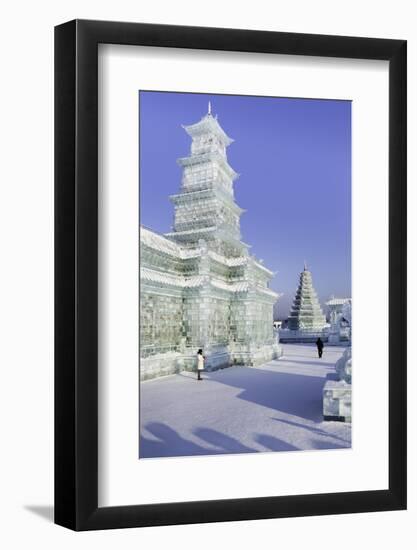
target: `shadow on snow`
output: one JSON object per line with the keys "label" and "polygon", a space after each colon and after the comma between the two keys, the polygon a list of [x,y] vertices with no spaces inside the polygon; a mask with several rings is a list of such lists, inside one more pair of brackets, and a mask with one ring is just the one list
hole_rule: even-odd
{"label": "shadow on snow", "polygon": [[[273,420],[292,426],[296,428],[304,429],[312,433],[321,437],[325,437],[339,441],[342,443],[341,447],[350,446],[350,441],[345,440],[339,436],[326,431],[320,428],[313,426],[292,421],[286,419],[276,418],[270,418]],[[335,444],[323,443],[328,446],[319,448],[330,448],[329,445],[331,445],[333,449]]]}
{"label": "shadow on snow", "polygon": [[236,367],[216,373],[211,373],[208,378],[219,383],[235,387],[242,390],[236,397],[277,411],[309,420],[313,422],[319,422],[322,418],[322,392],[326,379],[322,376],[315,376],[278,372],[248,367]]}
{"label": "shadow on snow", "polygon": [[[182,437],[174,430],[165,424],[157,422],[153,422],[146,425],[146,430],[157,439],[152,439],[141,435],[140,442],[140,458],[167,457],[194,456],[224,454],[230,454],[260,452],[259,449],[254,449],[244,445],[234,438],[230,436],[208,428],[198,428],[193,432],[195,436],[205,442],[200,445],[195,443]],[[265,450],[274,451],[292,451],[299,450],[298,448],[273,436],[265,434],[254,434],[254,440],[265,448]]]}

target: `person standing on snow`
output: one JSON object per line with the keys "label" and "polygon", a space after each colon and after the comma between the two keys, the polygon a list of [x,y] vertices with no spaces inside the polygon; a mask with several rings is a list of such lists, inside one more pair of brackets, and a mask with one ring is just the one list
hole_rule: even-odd
{"label": "person standing on snow", "polygon": [[316,344],[318,352],[318,357],[321,358],[322,356],[324,345],[324,344],[320,337],[319,337],[316,342]]}
{"label": "person standing on snow", "polygon": [[201,349],[199,349],[197,353],[197,370],[198,376],[197,380],[201,381],[202,380],[201,375],[201,373],[204,369],[204,363],[205,359],[203,355],[203,350]]}

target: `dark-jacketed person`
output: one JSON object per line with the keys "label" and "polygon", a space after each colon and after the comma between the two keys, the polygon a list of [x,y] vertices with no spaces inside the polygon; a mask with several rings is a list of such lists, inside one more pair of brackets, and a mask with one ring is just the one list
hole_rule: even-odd
{"label": "dark-jacketed person", "polygon": [[319,337],[316,342],[317,349],[318,353],[318,357],[321,358],[323,353],[324,344],[320,337]]}

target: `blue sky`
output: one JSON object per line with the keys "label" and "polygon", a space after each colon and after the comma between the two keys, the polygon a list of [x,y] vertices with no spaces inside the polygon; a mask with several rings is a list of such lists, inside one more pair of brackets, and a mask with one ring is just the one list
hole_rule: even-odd
{"label": "blue sky", "polygon": [[314,284],[322,304],[332,294],[342,297],[351,297],[351,102],[347,101],[178,93],[140,91],[140,171],[141,223],[161,233],[170,231],[173,220],[173,206],[167,197],[179,191],[182,171],[175,160],[189,154],[191,140],[180,125],[198,122],[207,112],[208,100],[212,102],[212,111],[227,134],[235,140],[228,150],[228,162],[240,175],[234,184],[236,202],[248,211],[241,216],[242,240],[252,246],[251,253],[264,260],[266,266],[278,273],[271,282],[271,288],[285,295],[279,300],[278,315],[285,318],[292,302],[304,260],[312,272]]}

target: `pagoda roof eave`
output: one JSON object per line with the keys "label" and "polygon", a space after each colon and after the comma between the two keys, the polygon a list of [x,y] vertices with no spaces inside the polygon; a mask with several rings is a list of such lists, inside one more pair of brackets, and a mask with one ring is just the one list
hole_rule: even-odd
{"label": "pagoda roof eave", "polygon": [[276,274],[275,273],[257,260],[254,260],[254,265],[259,269],[267,273],[272,277]]}
{"label": "pagoda roof eave", "polygon": [[254,290],[271,298],[279,299],[279,294],[268,288],[257,286],[251,287],[249,283],[244,281],[240,282],[226,282],[220,279],[214,278],[208,279],[204,276],[196,275],[189,277],[178,275],[170,274],[149,268],[140,267],[140,284],[147,283],[166,286],[176,287],[182,290],[197,288],[207,284],[227,292],[234,293],[245,293]]}
{"label": "pagoda roof eave", "polygon": [[196,251],[191,251],[184,248],[180,245],[169,239],[165,236],[158,233],[140,224],[140,246],[146,246],[157,251],[176,258],[185,259],[191,258],[197,255]]}
{"label": "pagoda roof eave", "polygon": [[220,195],[225,201],[227,205],[230,208],[242,214],[247,210],[242,208],[234,202],[233,198],[215,187],[210,188],[201,189],[195,191],[183,192],[176,194],[170,195],[169,198],[174,204],[176,203],[187,202],[188,199],[192,199],[202,197],[206,194]]}
{"label": "pagoda roof eave", "polygon": [[182,128],[192,137],[200,135],[207,132],[211,132],[217,135],[223,141],[226,146],[230,145],[234,140],[228,136],[218,122],[217,119],[210,114],[206,114],[199,122],[189,125],[182,125]]}
{"label": "pagoda roof eave", "polygon": [[214,251],[208,250],[208,255],[215,261],[223,265],[227,265],[229,267],[236,267],[244,265],[249,261],[249,256],[231,257],[226,257]]}
{"label": "pagoda roof eave", "polygon": [[182,231],[174,231],[163,234],[167,239],[180,240],[183,238],[186,238],[192,235],[203,239],[205,235],[208,236],[213,237],[213,235],[217,236],[221,238],[225,241],[231,243],[237,247],[243,249],[248,250],[251,246],[235,237],[230,235],[217,226],[211,226],[207,227]]}
{"label": "pagoda roof eave", "polygon": [[166,238],[171,239],[175,237],[187,236],[193,234],[198,234],[202,235],[207,234],[212,234],[218,228],[215,226],[211,226],[207,227],[182,231],[174,231],[163,234]]}
{"label": "pagoda roof eave", "polygon": [[233,180],[237,179],[240,175],[230,166],[225,158],[219,154],[214,152],[208,152],[198,155],[194,155],[186,157],[182,157],[177,159],[177,163],[181,166],[189,166],[194,164],[198,164],[204,162],[211,161],[215,160],[220,162],[221,166],[225,171],[229,177]]}

